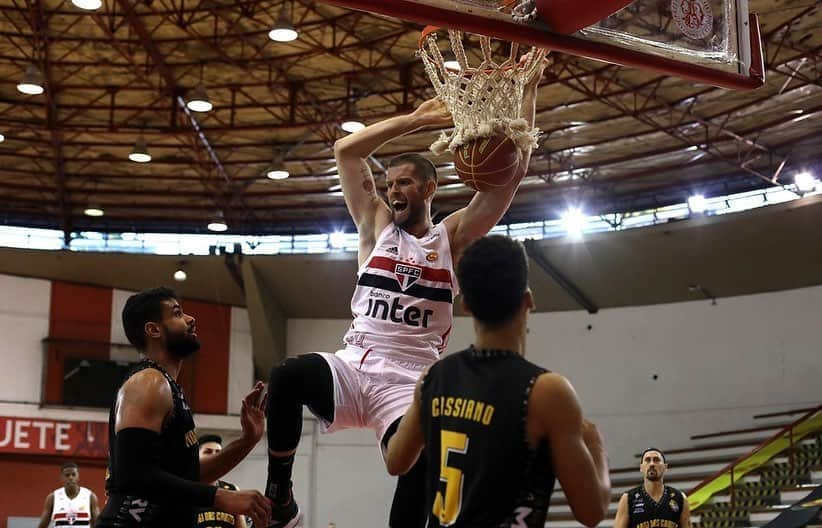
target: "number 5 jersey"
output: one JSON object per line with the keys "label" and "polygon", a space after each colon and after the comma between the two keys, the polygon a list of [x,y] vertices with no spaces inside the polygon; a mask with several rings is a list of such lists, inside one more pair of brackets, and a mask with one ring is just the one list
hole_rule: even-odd
{"label": "number 5 jersey", "polygon": [[422,385],[421,404],[422,423],[427,455],[427,503],[430,507],[429,527],[503,527],[520,528],[543,527],[554,483],[547,441],[531,447],[526,434],[526,423],[530,390],[539,375],[546,371],[512,351],[500,350],[479,350],[472,347],[447,357],[432,365]]}

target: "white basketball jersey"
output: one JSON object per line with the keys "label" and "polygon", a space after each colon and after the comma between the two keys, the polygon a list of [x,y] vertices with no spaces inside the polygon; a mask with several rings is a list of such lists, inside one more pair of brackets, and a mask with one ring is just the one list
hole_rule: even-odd
{"label": "white basketball jersey", "polygon": [[91,492],[88,488],[80,487],[79,493],[75,498],[71,499],[67,496],[65,489],[62,487],[54,491],[54,502],[52,516],[52,520],[55,527],[68,526],[78,527],[89,526],[91,518]]}
{"label": "white basketball jersey", "polygon": [[348,350],[357,349],[358,353],[378,352],[383,355],[429,364],[437,360],[446,346],[452,323],[453,300],[458,293],[446,227],[440,222],[419,239],[392,224],[388,225],[378,237],[374,249],[358,270],[358,279],[351,304],[354,320],[344,339]]}

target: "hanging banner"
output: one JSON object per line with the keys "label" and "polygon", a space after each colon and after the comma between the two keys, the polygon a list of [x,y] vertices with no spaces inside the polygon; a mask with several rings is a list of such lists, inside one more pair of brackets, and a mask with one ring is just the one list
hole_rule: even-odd
{"label": "hanging banner", "polygon": [[57,421],[35,418],[9,417],[0,417],[0,453],[36,455],[55,455],[67,457],[104,458],[108,457],[108,424],[103,422],[70,421],[66,420]]}

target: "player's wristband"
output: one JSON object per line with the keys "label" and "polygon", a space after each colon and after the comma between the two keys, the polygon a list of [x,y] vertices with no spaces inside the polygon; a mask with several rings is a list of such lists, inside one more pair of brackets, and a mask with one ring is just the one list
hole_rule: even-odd
{"label": "player's wristband", "polygon": [[145,428],[126,428],[116,433],[112,458],[113,474],[117,481],[113,483],[119,492],[141,496],[162,496],[177,502],[203,507],[213,507],[217,487],[211,486],[179,477],[160,467],[159,454],[162,450],[161,435]]}

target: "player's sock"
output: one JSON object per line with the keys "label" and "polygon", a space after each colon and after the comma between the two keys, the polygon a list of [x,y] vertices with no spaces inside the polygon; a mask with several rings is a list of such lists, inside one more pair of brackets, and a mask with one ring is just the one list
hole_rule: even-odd
{"label": "player's sock", "polygon": [[266,489],[266,496],[276,503],[282,503],[290,500],[291,478],[295,455],[293,454],[283,457],[279,457],[269,454],[268,471],[268,479]]}

